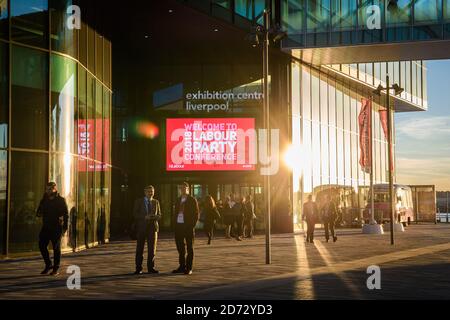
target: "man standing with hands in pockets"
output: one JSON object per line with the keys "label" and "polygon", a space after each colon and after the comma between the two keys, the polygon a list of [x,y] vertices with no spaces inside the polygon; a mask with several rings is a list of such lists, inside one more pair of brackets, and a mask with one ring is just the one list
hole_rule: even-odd
{"label": "man standing with hands in pockets", "polygon": [[159,273],[159,271],[154,269],[155,263],[157,236],[159,229],[159,221],[161,217],[161,213],[159,201],[153,198],[155,191],[154,186],[150,185],[144,188],[145,196],[136,200],[134,206],[133,214],[135,219],[136,233],[137,241],[135,262],[136,264],[136,270],[134,274],[142,274],[143,253],[146,241],[147,241],[148,251],[148,258],[147,263],[148,273],[153,274]]}

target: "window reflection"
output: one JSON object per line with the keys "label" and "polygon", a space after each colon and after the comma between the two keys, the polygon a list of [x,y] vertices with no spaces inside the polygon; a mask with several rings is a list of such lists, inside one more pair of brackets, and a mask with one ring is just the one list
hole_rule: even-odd
{"label": "window reflection", "polygon": [[440,22],[442,4],[441,0],[415,0],[414,9],[414,15],[415,23],[430,24],[436,24]]}
{"label": "window reflection", "polygon": [[51,86],[51,104],[52,108],[51,121],[51,149],[55,151],[60,151],[68,153],[75,153],[76,129],[74,124],[75,116],[75,108],[76,86],[77,81],[76,76],[76,63],[69,59],[56,55],[52,55],[51,60],[52,81]]}
{"label": "window reflection", "polygon": [[48,155],[39,153],[17,152],[13,152],[11,161],[10,212],[9,252],[13,253],[38,251],[38,237],[42,221],[36,217],[36,210],[44,192],[44,187],[47,181],[48,175]]}
{"label": "window reflection", "polygon": [[13,107],[12,110],[12,141],[13,147],[40,149],[48,149],[48,61],[46,53],[35,50],[17,46],[13,46],[12,51],[12,94],[11,98]]}
{"label": "window reflection", "polygon": [[9,103],[8,96],[9,98],[8,79],[8,47],[6,44],[0,43],[0,148],[6,148],[8,145],[8,117]]}
{"label": "window reflection", "polygon": [[1,238],[0,245],[0,254],[3,254],[5,250],[4,242],[3,239],[5,239],[6,224],[7,208],[7,168],[8,170],[7,155],[8,157],[7,151],[1,149],[0,154],[0,240]]}
{"label": "window reflection", "polygon": [[26,1],[20,0],[11,0],[11,7],[12,39],[19,42],[41,47],[47,47],[48,45],[45,31],[47,26],[48,2],[47,0],[30,0]]}

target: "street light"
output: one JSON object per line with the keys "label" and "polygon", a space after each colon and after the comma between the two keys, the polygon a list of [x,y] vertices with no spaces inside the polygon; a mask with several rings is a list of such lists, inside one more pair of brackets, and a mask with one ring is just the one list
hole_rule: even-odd
{"label": "street light", "polygon": [[[260,42],[259,37],[263,36],[263,105],[264,113],[263,111],[264,126],[267,135],[266,144],[266,151],[270,150],[270,123],[269,94],[268,78],[269,68],[269,37],[271,34],[273,42],[279,41],[285,37],[286,33],[281,31],[279,25],[272,28],[270,26],[270,11],[266,8],[261,14],[254,18],[255,22],[263,15],[263,26],[258,25],[254,27],[250,36],[250,41],[252,41],[252,46],[254,47],[258,46]],[[271,264],[271,236],[270,232],[271,226],[271,216],[270,183],[270,178],[268,174],[264,178],[264,188],[266,191],[266,211],[265,222],[266,244],[266,264]]]}
{"label": "street light", "polygon": [[389,76],[386,76],[386,87],[383,87],[381,84],[372,92],[380,97],[382,91],[385,90],[386,92],[386,98],[387,120],[388,149],[389,175],[389,188],[390,222],[391,245],[395,244],[394,243],[394,198],[393,175],[393,163],[392,134],[393,128],[392,115],[390,105],[390,89],[394,90],[396,96],[400,94],[405,90],[396,84],[395,84],[390,87],[390,81]]}

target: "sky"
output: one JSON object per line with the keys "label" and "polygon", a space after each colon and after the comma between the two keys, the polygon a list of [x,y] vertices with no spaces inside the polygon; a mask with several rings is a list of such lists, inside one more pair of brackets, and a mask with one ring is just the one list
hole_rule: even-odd
{"label": "sky", "polygon": [[424,112],[396,113],[395,117],[396,139],[396,158],[397,170],[396,174],[398,183],[412,185],[435,185],[437,191],[450,191],[450,83],[449,79],[450,73],[450,60],[441,60],[437,61],[427,61],[428,101],[428,110]]}

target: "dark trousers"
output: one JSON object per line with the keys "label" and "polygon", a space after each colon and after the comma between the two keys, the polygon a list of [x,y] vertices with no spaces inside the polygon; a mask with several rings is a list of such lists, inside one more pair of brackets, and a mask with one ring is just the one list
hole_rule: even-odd
{"label": "dark trousers", "polygon": [[236,227],[235,232],[236,232],[235,236],[238,237],[244,236],[243,235],[243,231],[244,217],[242,215],[238,215],[237,217],[236,215],[235,221]]}
{"label": "dark trousers", "polygon": [[142,270],[143,256],[144,249],[145,245],[145,242],[147,242],[148,251],[147,266],[148,270],[153,269],[155,264],[156,247],[157,241],[157,234],[154,230],[147,227],[146,229],[138,230],[137,234],[136,257],[135,255],[136,270]]}
{"label": "dark trousers", "polygon": [[315,224],[315,222],[307,221],[307,234],[306,241],[308,242],[312,242],[314,238]]}
{"label": "dark trousers", "polygon": [[61,232],[56,232],[41,230],[39,237],[39,248],[42,256],[45,262],[46,266],[51,266],[52,264],[51,260],[49,255],[48,246],[51,241],[52,244],[54,257],[54,261],[53,266],[58,269],[60,265],[61,253]]}
{"label": "dark trousers", "polygon": [[[193,247],[195,235],[195,232],[193,228],[187,228],[183,226],[175,226],[175,240],[177,249],[179,256],[179,265],[181,269],[192,270],[193,265],[194,253]],[[187,251],[187,256],[185,255]]]}
{"label": "dark trousers", "polygon": [[208,243],[210,243],[212,239],[214,232],[214,224],[205,224],[204,230],[208,238]]}
{"label": "dark trousers", "polygon": [[244,222],[244,236],[251,237],[253,236],[254,223],[254,219],[246,219]]}
{"label": "dark trousers", "polygon": [[328,241],[330,236],[330,232],[333,239],[335,236],[335,222],[333,221],[326,221],[328,222],[324,222],[325,236],[326,240]]}

